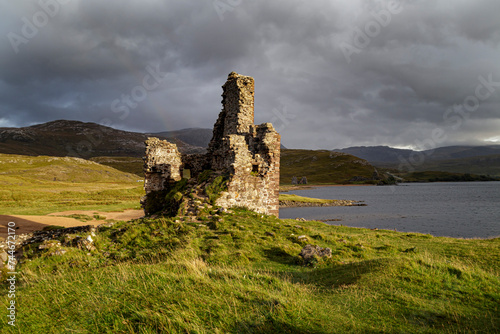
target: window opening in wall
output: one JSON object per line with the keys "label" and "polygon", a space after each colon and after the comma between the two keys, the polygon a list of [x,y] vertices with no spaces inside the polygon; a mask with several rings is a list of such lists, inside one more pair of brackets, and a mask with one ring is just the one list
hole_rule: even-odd
{"label": "window opening in wall", "polygon": [[253,164],[252,167],[252,174],[256,174],[259,173],[259,165],[257,164]]}

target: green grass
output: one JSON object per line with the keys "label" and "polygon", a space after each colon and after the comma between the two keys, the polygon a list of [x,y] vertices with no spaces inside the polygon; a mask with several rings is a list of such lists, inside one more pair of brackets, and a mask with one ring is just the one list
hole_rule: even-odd
{"label": "green grass", "polygon": [[[18,316],[15,331],[3,326],[2,333],[306,333],[494,333],[500,331],[500,239],[470,240],[437,237],[421,234],[331,226],[318,222],[299,222],[266,216],[236,208],[233,213],[226,213],[216,216],[206,210],[203,222],[184,222],[178,218],[143,219],[132,222],[122,222],[101,230],[95,238],[98,250],[91,253],[68,247],[64,256],[49,256],[50,250],[38,251],[36,243],[24,252],[27,257],[19,267],[20,273],[17,289]],[[304,267],[298,254],[306,242],[332,248],[332,258],[317,263],[316,267]],[[5,286],[1,286],[0,309],[5,310],[7,299]]]}
{"label": "green grass", "polygon": [[69,210],[85,210],[108,211],[122,210],[128,208],[139,208],[139,199],[144,193],[142,183],[136,175],[124,173],[109,167],[78,158],[34,157],[0,154],[0,214],[47,214],[53,212]]}

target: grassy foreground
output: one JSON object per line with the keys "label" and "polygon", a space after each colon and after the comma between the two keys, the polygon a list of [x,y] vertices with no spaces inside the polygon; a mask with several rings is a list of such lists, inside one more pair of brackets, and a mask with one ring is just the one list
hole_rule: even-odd
{"label": "grassy foreground", "polygon": [[[32,245],[25,253],[28,258],[20,264],[16,295],[17,315],[16,328],[9,327],[2,315],[1,333],[326,333],[494,333],[500,331],[500,239],[468,240],[437,237],[421,234],[331,226],[317,222],[300,222],[261,215],[242,209],[235,209],[233,213],[217,214],[206,209],[201,213],[197,222],[185,222],[179,218],[144,219],[131,222],[123,222],[101,229],[94,238],[97,250],[89,252],[67,247],[65,255],[53,255],[53,249],[38,250],[38,245]],[[326,260],[318,259],[313,266],[304,267],[298,254],[306,243],[332,248],[333,257]],[[1,285],[0,309],[5,311],[8,300],[6,285]]]}

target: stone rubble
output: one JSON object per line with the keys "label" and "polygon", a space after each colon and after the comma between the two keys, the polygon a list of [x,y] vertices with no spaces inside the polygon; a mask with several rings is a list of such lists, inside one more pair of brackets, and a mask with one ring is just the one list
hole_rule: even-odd
{"label": "stone rubble", "polygon": [[[22,255],[22,247],[34,243],[41,243],[38,247],[39,250],[49,249],[53,251],[49,254],[54,255],[63,255],[67,251],[61,248],[61,246],[77,247],[88,251],[92,251],[96,249],[92,237],[96,235],[95,233],[97,229],[91,225],[87,225],[46,231],[35,231],[32,233],[16,235],[15,242],[15,253],[14,255],[18,261]],[[7,241],[0,241],[0,269],[8,259],[7,249],[8,247]],[[62,244],[58,239],[62,237],[66,238]],[[89,233],[91,234],[86,237],[80,236]]]}
{"label": "stone rubble", "polygon": [[308,245],[304,246],[299,255],[303,258],[304,262],[305,265],[309,265],[316,257],[322,258],[323,257],[330,258],[332,255],[332,250],[329,248],[323,248],[319,246],[315,245],[307,244]]}

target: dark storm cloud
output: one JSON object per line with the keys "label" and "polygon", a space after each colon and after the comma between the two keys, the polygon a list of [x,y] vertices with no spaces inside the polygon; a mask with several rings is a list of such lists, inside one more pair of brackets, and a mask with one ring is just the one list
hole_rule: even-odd
{"label": "dark storm cloud", "polygon": [[418,146],[439,130],[444,134],[434,143],[439,146],[457,143],[479,143],[499,137],[500,115],[500,3],[496,0],[464,1],[441,0],[371,1],[292,0],[256,1],[220,0],[195,3],[177,0],[118,1],[74,0],[19,1],[0,4],[0,126],[22,126],[58,119],[71,119],[100,122],[124,129],[153,132],[189,127],[212,127],[220,110],[221,86],[231,70],[256,78],[256,122],[272,122],[282,134],[284,144],[291,147],[314,148],[336,148],[354,145]]}

